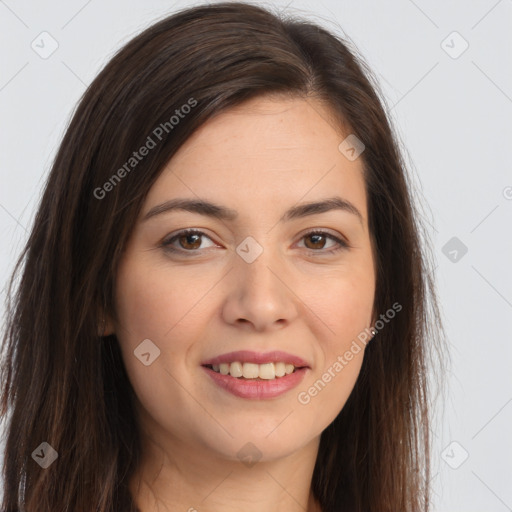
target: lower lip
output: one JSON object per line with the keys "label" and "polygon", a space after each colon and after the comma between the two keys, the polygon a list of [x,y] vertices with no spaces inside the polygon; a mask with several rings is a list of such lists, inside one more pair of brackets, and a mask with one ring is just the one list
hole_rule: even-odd
{"label": "lower lip", "polygon": [[236,378],[229,375],[224,375],[206,367],[202,367],[217,385],[238,397],[250,399],[265,399],[278,397],[297,386],[304,378],[308,368],[301,368],[290,374],[270,380],[251,380],[240,378]]}

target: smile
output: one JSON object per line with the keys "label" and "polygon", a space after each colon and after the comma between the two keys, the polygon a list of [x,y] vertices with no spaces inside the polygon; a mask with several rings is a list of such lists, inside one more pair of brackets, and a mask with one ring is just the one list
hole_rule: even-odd
{"label": "smile", "polygon": [[263,353],[249,350],[241,350],[222,354],[201,362],[201,366],[215,385],[237,397],[249,399],[268,399],[280,396],[299,385],[308,371],[311,371],[310,363],[297,355],[277,350],[269,351]]}

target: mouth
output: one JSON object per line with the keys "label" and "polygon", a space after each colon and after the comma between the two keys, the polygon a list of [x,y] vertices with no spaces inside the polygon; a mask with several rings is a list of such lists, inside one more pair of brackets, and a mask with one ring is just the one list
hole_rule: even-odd
{"label": "mouth", "polygon": [[297,356],[279,351],[260,353],[249,351],[239,351],[221,355],[200,364],[216,386],[240,398],[253,399],[270,399],[279,397],[297,386],[304,378],[310,368],[306,361]]}

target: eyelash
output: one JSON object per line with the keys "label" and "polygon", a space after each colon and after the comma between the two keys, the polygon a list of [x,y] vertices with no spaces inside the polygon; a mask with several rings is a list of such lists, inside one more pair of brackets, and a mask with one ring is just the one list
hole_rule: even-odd
{"label": "eyelash", "polygon": [[[327,232],[319,230],[313,230],[304,234],[301,239],[314,235],[322,235],[334,241],[339,245],[333,249],[327,250],[318,249],[320,250],[307,249],[307,251],[315,255],[321,254],[319,255],[333,254],[350,247],[348,243],[341,239]],[[200,251],[199,249],[193,250],[177,249],[171,246],[174,241],[183,236],[196,234],[203,236],[211,240],[205,233],[195,229],[186,229],[177,233],[169,239],[162,242],[161,247],[167,251],[173,253],[179,253],[183,254],[190,253],[196,253]]]}

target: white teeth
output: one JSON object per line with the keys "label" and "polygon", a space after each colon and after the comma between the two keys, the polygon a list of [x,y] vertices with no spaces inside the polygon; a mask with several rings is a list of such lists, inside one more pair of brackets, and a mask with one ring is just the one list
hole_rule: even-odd
{"label": "white teeth", "polygon": [[281,377],[285,375],[286,374],[285,367],[286,366],[285,363],[281,362],[277,362],[276,364],[275,362],[275,376],[277,377]]}
{"label": "white teeth", "polygon": [[259,378],[262,379],[268,380],[276,378],[275,377],[275,372],[274,363],[266,363],[268,364],[263,364],[259,365]]}
{"label": "white teeth", "polygon": [[229,372],[231,376],[236,377],[242,377],[243,373],[243,367],[241,363],[239,362],[232,362],[230,366],[230,368]]}
{"label": "white teeth", "polygon": [[257,378],[265,380],[270,380],[290,374],[294,372],[295,368],[293,364],[281,362],[275,362],[261,364],[251,363],[244,363],[237,361],[230,363],[224,363],[212,365],[213,370],[224,375],[231,375],[232,377],[239,378],[253,379]]}
{"label": "white teeth", "polygon": [[259,365],[254,363],[243,363],[243,377],[247,379],[252,378],[258,378],[259,374]]}

